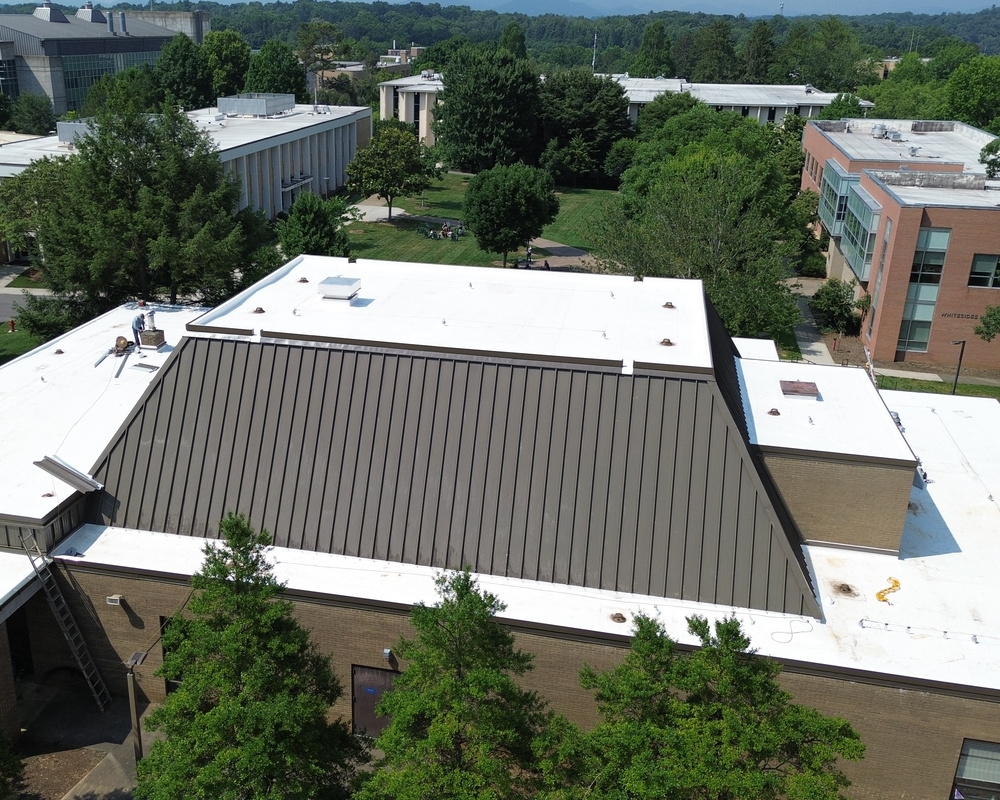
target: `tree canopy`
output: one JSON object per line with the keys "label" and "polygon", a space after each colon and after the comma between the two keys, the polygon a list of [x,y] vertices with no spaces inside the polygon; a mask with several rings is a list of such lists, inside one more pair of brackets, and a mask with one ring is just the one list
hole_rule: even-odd
{"label": "tree canopy", "polygon": [[148,728],[166,733],[139,764],[136,797],[145,800],[335,800],[349,797],[364,750],[343,721],[327,721],[328,708],[344,693],[326,657],[319,653],[308,632],[294,619],[291,602],[279,599],[282,587],[274,577],[265,551],[272,541],[267,531],[255,532],[246,517],[229,514],[220,524],[221,544],[206,544],[204,565],[190,580],[194,593],[187,608],[191,616],[175,615],[163,631],[164,661],[157,675],[175,682],[177,687],[147,719]]}
{"label": "tree canopy", "polygon": [[555,717],[536,693],[522,689],[517,681],[531,670],[533,657],[517,648],[513,634],[493,619],[506,607],[492,594],[482,591],[468,572],[442,574],[436,581],[439,599],[435,606],[416,605],[409,616],[416,637],[401,640],[393,650],[407,665],[378,705],[378,712],[391,718],[374,745],[384,753],[376,771],[357,796],[357,800],[386,800],[433,797],[437,800],[465,800],[472,798],[507,800],[533,797],[550,780],[559,785],[558,774],[566,767],[559,755],[560,740],[573,732],[567,722]]}
{"label": "tree canopy", "polygon": [[292,49],[282,41],[272,38],[256,53],[252,55],[246,76],[246,83],[244,90],[248,92],[267,92],[293,94],[297,102],[308,103],[311,99],[306,83],[305,70]]}
{"label": "tree canopy", "polygon": [[243,223],[246,215],[237,215],[240,187],[225,174],[211,139],[173,106],[167,103],[158,114],[144,114],[132,107],[102,112],[89,132],[77,139],[75,156],[35,161],[18,176],[0,184],[0,229],[7,238],[27,250],[61,303],[72,298],[90,317],[125,302],[137,299],[215,303],[236,290],[250,254],[262,243],[248,235]]}
{"label": "tree canopy", "polygon": [[865,748],[847,721],[795,704],[775,680],[781,668],[774,661],[756,656],[737,619],[728,619],[711,625],[704,617],[689,617],[689,631],[698,638],[700,646],[690,654],[682,654],[659,622],[639,615],[628,655],[620,666],[601,674],[587,667],[581,675],[584,687],[594,690],[602,721],[589,737],[590,753],[586,783],[592,796],[617,800],[675,798],[706,800],[736,800],[741,797],[762,800],[839,800],[849,781],[837,767],[838,759],[860,760]]}
{"label": "tree canopy", "polygon": [[161,88],[186,110],[205,108],[215,102],[212,96],[213,76],[206,61],[203,48],[196,45],[190,37],[182,33],[178,33],[163,47],[154,67]]}
{"label": "tree canopy", "polygon": [[47,96],[27,93],[22,93],[11,103],[9,123],[11,128],[19,133],[41,136],[47,135],[56,128],[56,118],[52,104]]}
{"label": "tree canopy", "polygon": [[345,225],[350,216],[345,198],[333,197],[326,200],[310,192],[304,192],[295,199],[286,219],[278,221],[276,228],[282,252],[287,260],[301,254],[328,256],[350,256],[350,244]]}
{"label": "tree canopy", "polygon": [[389,220],[392,215],[393,202],[397,197],[408,196],[421,192],[429,186],[432,179],[439,176],[432,154],[419,140],[412,126],[393,120],[385,120],[376,124],[372,140],[368,147],[358,152],[347,167],[348,180],[352,190],[365,196],[376,195],[387,202]]}
{"label": "tree canopy", "polygon": [[655,78],[659,76],[672,77],[674,71],[670,48],[670,40],[662,21],[657,20],[648,24],[644,29],[641,43],[629,68],[629,75],[638,78]]}
{"label": "tree canopy", "polygon": [[1000,332],[1000,305],[987,307],[974,329],[974,333],[985,341],[990,343]]}
{"label": "tree canopy", "polygon": [[466,225],[473,234],[480,248],[486,252],[501,253],[506,267],[507,254],[539,236],[546,225],[554,221],[559,209],[559,203],[551,176],[544,170],[519,164],[498,166],[480,173],[471,179],[465,195],[463,214]]}
{"label": "tree canopy", "polygon": [[234,95],[242,91],[245,84],[251,56],[251,48],[247,42],[238,32],[231,30],[209,31],[205,36],[201,49],[211,81],[211,93],[213,99]]}
{"label": "tree canopy", "polygon": [[516,59],[507,49],[484,50],[467,46],[455,54],[449,63],[447,83],[439,94],[440,102],[435,113],[434,127],[439,148],[446,162],[463,171],[478,172],[499,165],[509,165],[521,160],[533,161],[537,152],[538,112],[540,101],[540,78],[528,61]]}

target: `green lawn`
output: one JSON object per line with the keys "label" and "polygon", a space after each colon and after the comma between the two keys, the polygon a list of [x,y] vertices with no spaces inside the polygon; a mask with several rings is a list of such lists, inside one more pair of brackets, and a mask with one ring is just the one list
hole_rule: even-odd
{"label": "green lawn", "polygon": [[[587,250],[593,246],[595,235],[592,224],[600,218],[606,205],[617,193],[609,190],[563,188],[557,189],[560,202],[560,211],[556,221],[544,229],[542,236],[553,241]],[[464,193],[471,175],[463,173],[452,172],[444,174],[442,182],[435,181],[420,197],[396,199],[393,210],[401,209],[412,215],[444,218],[457,221],[462,219]]]}
{"label": "green lawn", "polygon": [[41,275],[40,271],[34,268],[29,268],[23,272],[8,284],[8,288],[21,289],[33,289],[48,288]]}
{"label": "green lawn", "polygon": [[38,346],[40,342],[32,336],[22,330],[12,334],[4,330],[0,335],[0,364],[6,363]]}
{"label": "green lawn", "polygon": [[[930,381],[882,375],[877,375],[878,388],[882,389],[947,394],[951,394],[953,383],[940,381]],[[957,389],[957,395],[981,397],[990,397],[1000,400],[1000,387],[974,384],[959,383]]]}
{"label": "green lawn", "polygon": [[364,259],[479,266],[489,266],[500,261],[500,256],[485,253],[478,248],[473,235],[467,234],[456,241],[430,239],[420,233],[421,228],[427,227],[421,222],[405,219],[371,223],[355,222],[348,227],[352,256]]}

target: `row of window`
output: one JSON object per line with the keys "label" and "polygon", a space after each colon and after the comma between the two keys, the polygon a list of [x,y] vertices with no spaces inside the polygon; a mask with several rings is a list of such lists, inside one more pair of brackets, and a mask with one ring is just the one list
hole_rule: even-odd
{"label": "row of window", "polygon": [[78,110],[82,107],[91,88],[101,77],[118,73],[128,68],[145,64],[154,65],[159,55],[158,51],[85,55],[77,56],[64,56],[62,61],[66,91],[67,110]]}

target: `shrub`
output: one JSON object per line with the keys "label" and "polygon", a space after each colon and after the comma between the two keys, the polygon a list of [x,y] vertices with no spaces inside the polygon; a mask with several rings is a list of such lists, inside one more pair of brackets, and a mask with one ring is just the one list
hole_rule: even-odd
{"label": "shrub", "polygon": [[857,334],[860,327],[860,317],[855,313],[854,290],[857,284],[854,280],[849,283],[837,278],[832,278],[819,288],[809,302],[809,306],[823,330],[852,335]]}

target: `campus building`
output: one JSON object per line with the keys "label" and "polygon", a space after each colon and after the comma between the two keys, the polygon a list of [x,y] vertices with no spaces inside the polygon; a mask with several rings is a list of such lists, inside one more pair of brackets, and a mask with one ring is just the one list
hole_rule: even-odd
{"label": "campus building", "polygon": [[0,14],[0,92],[13,99],[21,93],[47,95],[51,100],[57,115],[82,108],[89,90],[101,77],[119,72],[130,67],[155,64],[162,47],[175,35],[175,31],[138,18],[131,12],[103,12],[88,2],[70,17],[47,0],[31,14]]}
{"label": "campus building", "polygon": [[[470,566],[484,587],[508,604],[501,619],[537,661],[526,681],[557,709],[586,726],[595,721],[593,697],[578,686],[583,663],[601,670],[621,662],[636,613],[652,614],[685,646],[687,615],[736,616],[759,652],[783,664],[782,682],[798,701],[850,719],[868,747],[864,762],[846,765],[855,798],[947,797],[1000,788],[994,765],[1000,750],[1000,590],[995,579],[1000,488],[1000,407],[994,400],[876,391],[864,370],[778,361],[772,344],[728,338],[698,281],[363,261],[302,256],[217,309],[157,308],[150,348],[107,352],[129,329],[136,307],[119,308],[0,368],[0,405],[6,456],[0,462],[0,724],[16,729],[15,673],[44,677],[75,665],[20,540],[38,541],[107,688],[121,695],[129,661],[145,698],[161,700],[159,629],[189,598],[188,580],[227,510],[242,512],[273,535],[272,561],[297,612],[350,690],[335,710],[359,728],[378,729],[373,705],[401,667],[384,653],[409,631],[406,615],[416,602],[433,603],[438,571]],[[18,424],[25,406],[46,425]]]}
{"label": "campus building", "polygon": [[[809,85],[698,84],[675,78],[632,78],[625,74],[607,76],[621,85],[628,100],[628,115],[634,124],[644,106],[666,93],[687,93],[719,111],[731,111],[764,123],[781,124],[787,115],[792,114],[808,118],[815,117],[836,98],[837,94],[818,91]],[[426,70],[420,74],[379,83],[381,119],[394,118],[414,124],[421,139],[430,147],[435,141],[432,125],[437,93],[445,86],[441,74]],[[869,101],[860,101],[863,108],[874,107]]]}
{"label": "campus building", "polygon": [[810,121],[803,138],[805,161],[801,187],[820,193],[819,218],[831,237],[827,274],[846,280],[857,280],[860,292],[870,296],[870,306],[860,332],[873,358],[882,361],[916,361],[953,366],[963,348],[965,365],[989,368],[1000,365],[1000,351],[972,332],[987,307],[1000,304],[1000,182],[988,180],[979,158],[981,148],[996,137],[958,122],[879,120]]}
{"label": "campus building", "polygon": [[[298,193],[309,192],[325,196],[342,188],[346,181],[346,168],[358,150],[367,146],[371,137],[371,109],[367,107],[319,106],[296,104],[293,95],[267,94],[246,94],[227,98],[219,98],[216,107],[189,112],[188,116],[212,137],[225,170],[235,176],[242,188],[241,208],[249,206],[263,211],[269,219],[289,209]],[[57,135],[0,145],[0,180],[20,173],[32,162],[43,157],[73,154],[75,138],[87,130],[88,122],[59,122]]]}

